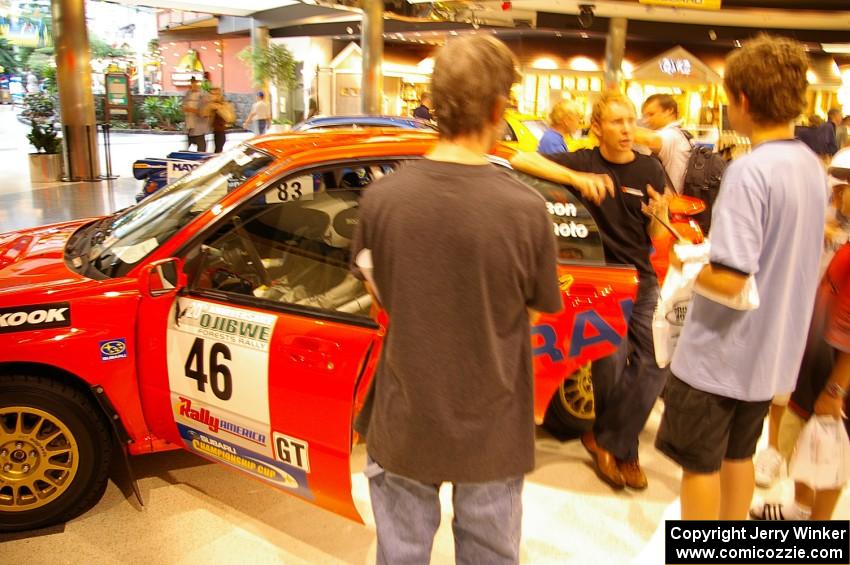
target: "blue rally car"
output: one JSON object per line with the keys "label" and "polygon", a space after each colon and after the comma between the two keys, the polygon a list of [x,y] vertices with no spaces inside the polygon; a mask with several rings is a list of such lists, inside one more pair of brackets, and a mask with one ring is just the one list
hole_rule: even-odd
{"label": "blue rally car", "polygon": [[[177,151],[168,154],[165,158],[151,158],[139,159],[133,163],[133,174],[135,178],[142,181],[142,188],[135,198],[139,201],[186,174],[216,154],[212,153],[201,153],[189,151]],[[430,122],[411,117],[359,115],[342,115],[338,116],[315,116],[292,126],[291,131],[310,131],[322,129],[351,128],[390,128],[436,130],[436,126]]]}

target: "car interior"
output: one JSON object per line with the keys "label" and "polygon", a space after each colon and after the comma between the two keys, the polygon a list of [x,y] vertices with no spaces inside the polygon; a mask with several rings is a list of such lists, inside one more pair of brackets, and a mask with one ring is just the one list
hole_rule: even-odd
{"label": "car interior", "polygon": [[[374,180],[395,171],[399,164],[394,162],[377,164],[355,164],[327,168],[280,179],[219,223],[218,227],[186,261],[192,288],[249,296],[271,302],[359,316],[369,316],[373,301],[361,281],[352,275],[350,269],[351,245],[358,219],[358,202],[363,190]],[[541,193],[547,201],[554,221],[560,261],[587,264],[605,264],[600,233],[591,215],[576,197],[564,187],[518,173],[521,179]],[[558,232],[558,227],[564,225],[573,232]]]}

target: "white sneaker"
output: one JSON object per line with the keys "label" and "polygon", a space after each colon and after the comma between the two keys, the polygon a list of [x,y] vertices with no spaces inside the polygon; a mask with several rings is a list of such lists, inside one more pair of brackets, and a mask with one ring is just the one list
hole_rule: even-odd
{"label": "white sneaker", "polygon": [[780,503],[771,503],[763,502],[755,505],[749,511],[750,517],[756,520],[776,521],[791,520],[808,520],[811,513],[794,502],[788,505]]}
{"label": "white sneaker", "polygon": [[781,454],[774,447],[769,447],[765,450],[762,450],[756,455],[754,463],[755,471],[755,483],[760,487],[765,488],[769,488],[780,478],[785,462]]}

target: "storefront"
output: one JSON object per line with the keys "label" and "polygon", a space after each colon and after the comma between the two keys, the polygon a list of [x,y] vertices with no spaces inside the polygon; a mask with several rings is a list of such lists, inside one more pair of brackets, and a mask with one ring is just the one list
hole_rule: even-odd
{"label": "storefront", "polygon": [[597,62],[587,57],[577,56],[567,60],[561,60],[550,57],[541,57],[521,69],[522,80],[519,86],[515,87],[514,94],[518,109],[521,113],[540,116],[546,116],[553,105],[564,99],[576,101],[589,110],[602,91],[604,83],[604,74]]}
{"label": "storefront", "polygon": [[807,107],[804,112],[804,116],[817,115],[823,118],[827,118],[827,112],[832,108],[842,108],[842,77],[839,68],[831,56],[810,56],[810,66],[807,76],[809,87],[807,91]]}
{"label": "storefront", "polygon": [[[328,115],[362,114],[361,96],[362,50],[356,43],[351,42],[326,66],[319,69],[318,103],[320,113]],[[420,96],[427,90],[433,66],[432,59],[426,58],[414,64],[393,59],[391,54],[385,53],[383,65],[383,98],[380,109],[382,114],[409,116],[418,104]]]}
{"label": "storefront", "polygon": [[672,95],[678,104],[680,118],[686,128],[695,132],[702,130],[716,130],[722,123],[720,112],[722,100],[722,77],[704,62],[679,45],[635,67],[631,73],[626,73],[626,93],[639,110],[648,96],[660,93]]}

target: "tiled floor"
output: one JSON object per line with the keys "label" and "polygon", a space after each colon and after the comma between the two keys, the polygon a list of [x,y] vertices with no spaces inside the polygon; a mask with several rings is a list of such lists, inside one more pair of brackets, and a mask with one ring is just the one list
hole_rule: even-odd
{"label": "tiled floor", "polygon": [[[185,148],[185,135],[127,134],[113,131],[111,140],[112,150],[112,172],[120,177],[112,181],[89,182],[74,182],[30,183],[27,154],[30,150],[26,137],[29,128],[17,120],[12,106],[0,104],[0,232],[79,218],[105,215],[135,203],[134,195],[139,191],[140,183],[132,177],[132,162],[139,158],[164,156],[169,152]],[[245,133],[230,133],[226,149],[251,135]],[[101,170],[105,173],[105,158],[101,155]]]}
{"label": "tiled floor", "polygon": [[[123,472],[115,471],[104,498],[91,511],[64,525],[40,531],[0,536],[0,563],[55,564],[142,564],[146,565],[244,563],[375,563],[375,535],[364,474],[364,447],[356,447],[352,463],[353,494],[366,525],[358,525],[182,451],[134,458],[132,464],[145,500],[145,507],[137,506]],[[646,492],[614,492],[596,478],[587,455],[577,441],[562,443],[540,430],[537,436],[537,469],[528,476],[523,496],[524,506],[522,562],[533,564],[663,564],[663,523],[678,516],[678,470],[651,447],[661,409],[658,405],[642,437],[642,461],[651,482]],[[104,214],[131,204],[139,185],[129,175],[134,158],[162,155],[183,145],[182,137],[114,135],[113,169],[123,176],[113,182],[30,185],[27,169],[25,127],[16,122],[9,107],[0,106],[0,232],[57,221]],[[449,490],[443,489],[444,517],[436,538],[432,562],[436,564],[453,563]],[[835,517],[850,518],[850,495],[844,494]],[[786,480],[765,495],[775,498],[789,495],[791,486]],[[231,143],[246,136],[232,136]]]}

